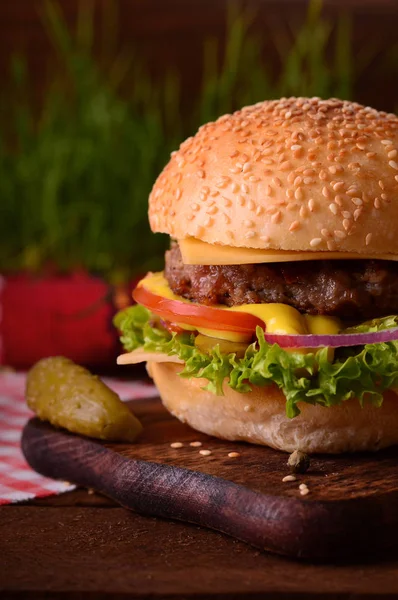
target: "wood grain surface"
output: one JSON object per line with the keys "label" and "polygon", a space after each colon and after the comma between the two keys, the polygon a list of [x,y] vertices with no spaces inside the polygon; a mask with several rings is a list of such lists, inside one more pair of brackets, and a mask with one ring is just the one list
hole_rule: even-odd
{"label": "wood grain surface", "polygon": [[[398,478],[396,449],[373,454],[312,458],[310,471],[293,482],[283,483],[282,479],[288,472],[286,464],[287,455],[267,448],[226,442],[201,435],[174,419],[164,410],[159,401],[134,402],[134,409],[144,424],[144,433],[138,442],[132,445],[102,444],[56,430],[36,420],[30,422],[24,431],[23,448],[30,464],[45,475],[64,479],[99,490],[122,505],[143,514],[185,521],[220,531],[247,542],[261,549],[296,557],[330,559],[374,553],[394,545],[398,534]],[[305,498],[300,495],[298,485],[303,482],[308,485],[310,492]],[[175,441],[183,442],[182,448],[172,449],[169,444]],[[211,449],[210,456],[201,456],[199,449]],[[202,448],[189,446],[195,439],[202,442]],[[231,458],[227,455],[232,451],[239,451],[239,457]]]}

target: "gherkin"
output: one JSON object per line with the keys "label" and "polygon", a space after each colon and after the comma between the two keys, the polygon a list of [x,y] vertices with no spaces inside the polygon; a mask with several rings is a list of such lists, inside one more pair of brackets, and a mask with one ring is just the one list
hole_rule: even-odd
{"label": "gherkin", "polygon": [[111,441],[130,442],[134,441],[142,429],[140,422],[120,399],[118,395],[85,368],[77,365],[65,357],[50,357],[41,360],[33,366],[28,374],[26,389],[26,400],[28,405],[41,420],[48,421],[54,426],[64,428],[71,432],[95,438]]}

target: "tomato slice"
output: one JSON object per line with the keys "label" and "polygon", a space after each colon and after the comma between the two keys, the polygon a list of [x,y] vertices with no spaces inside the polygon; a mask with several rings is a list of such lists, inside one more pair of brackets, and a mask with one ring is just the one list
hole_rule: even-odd
{"label": "tomato slice", "polygon": [[264,322],[259,318],[249,314],[205,306],[203,305],[166,298],[156,294],[141,285],[134,290],[133,295],[134,300],[165,320],[194,326],[207,329],[220,330],[242,333],[254,333],[257,326],[264,328]]}

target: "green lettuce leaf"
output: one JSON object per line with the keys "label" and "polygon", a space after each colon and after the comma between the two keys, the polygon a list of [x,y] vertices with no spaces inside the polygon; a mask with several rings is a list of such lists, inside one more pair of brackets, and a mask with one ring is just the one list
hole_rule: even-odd
{"label": "green lettuce leaf", "polygon": [[376,332],[384,330],[393,328],[398,326],[398,315],[386,316],[388,317],[379,318],[367,321],[358,325],[352,326],[345,329],[342,333],[361,333]]}
{"label": "green lettuce leaf", "polygon": [[[217,395],[223,395],[223,385],[227,384],[234,390],[244,393],[251,391],[252,385],[261,386],[276,384],[283,392],[286,398],[286,415],[293,418],[300,413],[298,402],[305,402],[330,407],[356,397],[362,406],[368,401],[378,407],[382,404],[384,390],[398,387],[398,341],[337,349],[331,354],[328,348],[323,348],[313,353],[305,353],[284,350],[276,344],[270,344],[265,340],[263,330],[257,327],[257,341],[247,347],[244,357],[239,358],[234,353],[222,354],[218,345],[205,354],[195,346],[195,336],[189,332],[181,334],[170,333],[154,320],[153,315],[144,307],[136,305],[118,313],[113,322],[121,333],[121,342],[128,352],[140,347],[147,352],[162,352],[168,355],[176,355],[186,363],[180,377],[204,378],[208,382],[205,388]],[[350,329],[354,331],[375,331],[397,326],[398,316],[371,321]]]}

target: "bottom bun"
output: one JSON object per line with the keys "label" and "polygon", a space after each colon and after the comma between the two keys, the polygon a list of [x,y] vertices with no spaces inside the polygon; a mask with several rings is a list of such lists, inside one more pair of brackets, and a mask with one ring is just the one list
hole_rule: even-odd
{"label": "bottom bun", "polygon": [[182,367],[171,363],[152,363],[148,362],[148,371],[158,388],[163,404],[175,417],[197,430],[210,435],[229,440],[243,441],[270,446],[276,449],[291,452],[297,449],[310,453],[335,453],[376,450],[398,444],[398,397],[393,391],[385,391],[383,404],[380,409],[368,404],[363,409],[357,400],[347,400],[340,406],[329,408],[300,403],[301,414],[291,420],[285,414],[286,398],[276,386],[262,388],[254,386],[252,392],[241,394],[224,385],[225,396],[217,396],[201,388],[206,384],[206,380],[181,378],[178,374]]}

